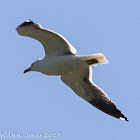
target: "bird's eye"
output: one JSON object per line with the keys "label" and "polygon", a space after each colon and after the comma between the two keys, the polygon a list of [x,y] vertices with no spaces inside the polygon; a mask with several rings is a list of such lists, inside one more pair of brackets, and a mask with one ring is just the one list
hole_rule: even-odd
{"label": "bird's eye", "polygon": [[33,66],[33,63],[30,65]]}

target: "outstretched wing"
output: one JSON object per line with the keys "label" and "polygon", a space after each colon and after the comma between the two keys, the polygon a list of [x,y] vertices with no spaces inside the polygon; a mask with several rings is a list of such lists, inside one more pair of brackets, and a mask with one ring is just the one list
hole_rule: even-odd
{"label": "outstretched wing", "polygon": [[61,80],[67,85],[78,95],[82,98],[84,99],[92,105],[104,112],[114,117],[119,118],[119,119],[128,121],[126,117],[119,111],[109,97],[105,94],[103,90],[99,88],[93,83],[92,78],[92,72],[91,67],[88,67],[88,68],[81,70],[72,72],[68,74],[64,75],[61,76]]}
{"label": "outstretched wing", "polygon": [[33,21],[29,20],[26,21],[17,27],[16,29],[19,35],[30,37],[35,39],[42,43],[43,46],[45,51],[45,54],[48,56],[52,55],[53,56],[68,54],[76,54],[76,51],[74,47],[61,35],[50,30],[45,29],[39,24],[33,23]]}

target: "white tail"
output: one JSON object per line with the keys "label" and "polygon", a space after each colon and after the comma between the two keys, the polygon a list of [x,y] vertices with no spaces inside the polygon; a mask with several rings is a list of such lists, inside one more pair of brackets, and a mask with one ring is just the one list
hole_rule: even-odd
{"label": "white tail", "polygon": [[80,56],[80,60],[87,62],[90,66],[91,65],[104,64],[109,63],[109,62],[102,53],[97,53],[99,54],[94,54],[86,56]]}

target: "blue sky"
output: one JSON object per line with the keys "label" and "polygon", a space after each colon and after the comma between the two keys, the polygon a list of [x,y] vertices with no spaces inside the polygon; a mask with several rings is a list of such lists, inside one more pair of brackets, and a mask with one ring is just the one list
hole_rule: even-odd
{"label": "blue sky", "polygon": [[[1,77],[0,80],[0,133],[11,133],[21,134],[23,137],[0,137],[0,139],[29,140],[27,139],[40,140],[52,139],[59,140],[84,140],[86,139],[91,140],[95,139],[113,140],[128,139],[132,140],[140,138],[139,132],[140,128],[139,124],[140,120],[140,68],[139,64],[140,58],[140,0],[119,0],[115,1],[109,0],[104,1],[94,0],[73,0],[69,1],[61,0],[42,0],[38,1],[28,0],[21,1],[13,0],[6,0],[1,2],[0,9],[1,24],[0,29],[0,47],[1,45],[0,58],[1,65],[0,72]],[[30,66],[30,64],[40,57],[44,57],[44,50],[40,43],[32,39],[19,36],[15,29],[16,27],[27,19],[32,19],[34,22],[39,23],[45,28],[51,29],[65,36],[69,41],[77,50],[79,55],[86,55],[100,52],[104,54],[110,63],[106,65],[100,65],[96,67],[93,67],[93,81],[104,90],[122,112],[129,120],[129,122],[122,121],[109,116],[93,107],[75,94],[72,90],[62,83],[59,76],[47,76],[40,73],[32,72],[23,75],[23,71]],[[32,137],[34,138],[24,137],[27,133],[42,134],[42,137]],[[56,137],[44,137],[45,133],[52,133],[57,133]],[[61,136],[57,135],[61,132]]]}

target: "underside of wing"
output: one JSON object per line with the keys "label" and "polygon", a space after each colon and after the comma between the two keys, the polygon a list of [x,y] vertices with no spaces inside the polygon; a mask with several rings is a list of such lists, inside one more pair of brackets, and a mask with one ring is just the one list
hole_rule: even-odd
{"label": "underside of wing", "polygon": [[119,119],[128,121],[126,117],[118,110],[114,104],[110,99],[104,92],[104,91],[96,86],[92,81],[92,72],[91,67],[89,67],[85,69],[72,72],[66,75],[62,75],[61,78],[62,81],[67,85],[78,95],[84,99],[92,105],[104,112],[114,117],[119,118]]}
{"label": "underside of wing", "polygon": [[25,36],[36,39],[37,40],[43,45],[45,52],[46,55],[49,56],[54,56],[68,54],[76,54],[76,51],[74,47],[61,35],[50,30],[45,29],[39,24],[33,23],[33,21],[29,20],[27,20],[16,28],[17,31],[20,35]]}

